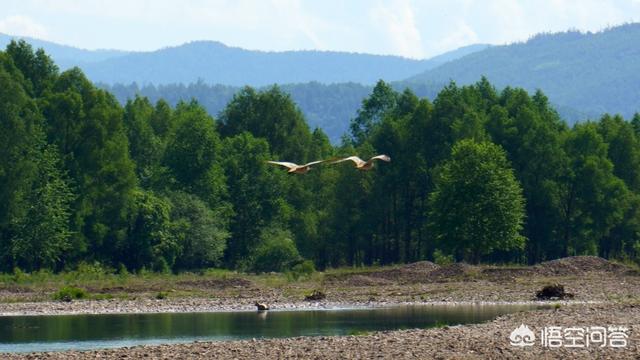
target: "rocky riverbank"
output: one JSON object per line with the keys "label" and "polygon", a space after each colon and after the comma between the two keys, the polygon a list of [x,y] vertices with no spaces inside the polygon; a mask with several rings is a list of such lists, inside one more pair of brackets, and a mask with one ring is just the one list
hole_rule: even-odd
{"label": "rocky riverbank", "polygon": [[[631,304],[602,305],[587,305],[564,306],[554,309],[510,314],[484,324],[426,329],[379,332],[358,336],[310,337],[240,341],[210,342],[146,346],[81,352],[73,351],[59,353],[9,354],[2,356],[7,359],[74,359],[97,358],[116,359],[133,358],[174,359],[271,359],[294,358],[316,359],[361,358],[402,359],[408,358],[462,359],[513,358],[523,359],[568,358],[583,359],[587,358],[612,359],[637,359],[640,355],[640,306]],[[565,343],[555,349],[540,345],[539,331],[550,326],[568,327],[623,326],[627,328],[626,347],[616,348],[609,345],[592,344],[581,348],[569,348]],[[521,325],[525,324],[537,335],[533,345],[524,347],[513,346],[509,337],[513,330]]]}
{"label": "rocky riverbank", "polygon": [[[91,293],[110,295],[110,299],[96,300],[75,300],[71,302],[51,301],[33,301],[33,299],[52,299],[42,288],[10,285],[0,286],[0,316],[15,315],[111,313],[186,312],[251,310],[255,301],[266,302],[276,309],[381,306],[397,304],[444,303],[473,303],[534,302],[536,292],[548,284],[563,284],[567,292],[573,295],[572,301],[580,303],[599,302],[640,302],[640,277],[637,272],[624,266],[593,257],[574,257],[552,261],[531,267],[502,267],[455,264],[444,266],[423,262],[392,268],[326,274],[318,279],[296,282],[284,282],[274,285],[249,277],[231,277],[224,279],[213,279],[203,276],[184,279],[114,285],[91,285],[85,286]],[[314,291],[321,291],[326,297],[320,301],[305,301],[305,296]]]}
{"label": "rocky riverbank", "polygon": [[[163,312],[192,312],[254,310],[253,301],[268,302],[275,309],[307,309],[350,307],[374,307],[404,304],[527,303],[535,301],[535,293],[547,284],[562,284],[574,298],[569,302],[552,301],[560,304],[560,308],[507,315],[485,324],[429,329],[380,332],[360,336],[272,339],[250,341],[206,342],[138,347],[97,351],[6,355],[1,358],[125,358],[129,357],[176,358],[421,358],[640,358],[640,328],[640,277],[637,271],[599,258],[589,257],[574,257],[547,262],[531,267],[504,267],[457,264],[443,266],[422,262],[399,267],[348,271],[325,274],[312,280],[273,284],[256,277],[234,277],[223,279],[212,279],[205,276],[152,283],[148,282],[128,283],[123,286],[86,286],[93,293],[114,293],[114,298],[102,300],[81,300],[69,302],[30,300],[50,297],[41,287],[22,288],[9,284],[0,284],[0,315],[77,314]],[[538,343],[524,348],[513,346],[509,343],[509,334],[521,324],[526,324],[537,333],[545,326],[577,327],[582,326],[626,326],[629,344],[623,349],[594,346],[586,348],[545,348]],[[321,291],[327,297],[318,301],[305,301],[305,295],[315,290]],[[157,300],[157,291],[162,291],[167,297]],[[127,297],[118,296],[113,289],[126,293]]]}

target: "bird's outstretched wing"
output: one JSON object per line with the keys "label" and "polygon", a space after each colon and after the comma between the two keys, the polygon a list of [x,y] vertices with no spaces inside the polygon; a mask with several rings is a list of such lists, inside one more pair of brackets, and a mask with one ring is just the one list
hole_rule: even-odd
{"label": "bird's outstretched wing", "polygon": [[356,156],[351,156],[349,157],[344,158],[331,162],[331,164],[333,164],[338,163],[346,161],[352,161],[358,166],[360,166],[366,162]]}
{"label": "bird's outstretched wing", "polygon": [[308,166],[309,166],[320,163],[327,161],[325,160],[319,160],[317,161],[310,162],[301,166],[305,167]]}
{"label": "bird's outstretched wing", "polygon": [[385,161],[390,163],[391,159],[388,155],[382,154],[380,155],[378,155],[373,157],[368,161],[381,160]]}
{"label": "bird's outstretched wing", "polygon": [[290,169],[292,169],[298,167],[298,165],[294,163],[288,162],[269,161],[266,162],[268,163],[286,167]]}

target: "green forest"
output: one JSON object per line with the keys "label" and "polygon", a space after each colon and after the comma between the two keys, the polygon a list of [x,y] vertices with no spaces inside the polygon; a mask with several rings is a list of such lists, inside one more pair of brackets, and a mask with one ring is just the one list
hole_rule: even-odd
{"label": "green forest", "polygon": [[[170,103],[137,97],[122,106],[112,94],[93,85],[77,67],[61,73],[48,55],[22,42],[11,42],[0,55],[0,271],[71,270],[86,262],[129,271],[181,272],[213,267],[263,272],[308,268],[394,264],[441,258],[478,263],[534,263],[563,256],[588,254],[627,260],[640,259],[640,114],[628,119],[609,114],[569,127],[540,90],[531,95],[523,89],[507,87],[499,91],[484,78],[464,87],[451,82],[432,99],[418,97],[410,90],[399,92],[381,80],[363,102],[340,146],[333,146],[321,128],[311,129],[291,96],[276,86],[259,90],[246,87],[234,95],[215,120],[197,101]],[[297,163],[355,155],[365,159],[378,154],[390,155],[391,163],[379,163],[370,171],[358,171],[349,163],[318,165],[306,175],[289,174],[266,160],[288,161]]]}

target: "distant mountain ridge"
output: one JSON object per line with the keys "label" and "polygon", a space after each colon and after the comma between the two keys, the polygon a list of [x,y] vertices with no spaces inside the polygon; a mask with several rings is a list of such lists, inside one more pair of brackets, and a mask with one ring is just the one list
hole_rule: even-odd
{"label": "distant mountain ridge", "polygon": [[[432,99],[438,91],[452,80],[461,85],[476,83],[484,74],[498,90],[508,86],[525,88],[530,91],[541,89],[549,98],[563,118],[570,123],[600,116],[604,112],[621,114],[628,118],[640,109],[640,24],[628,24],[593,33],[569,32],[536,35],[526,42],[500,46],[472,45],[426,60],[412,60],[399,57],[315,51],[283,52],[261,52],[229,47],[218,42],[197,42],[151,52],[133,53],[105,51],[97,55],[90,51],[64,47],[52,49],[32,41],[34,47],[43,47],[58,62],[71,51],[79,51],[80,66],[92,80],[100,82],[123,102],[137,94],[156,99],[165,98],[172,103],[196,98],[215,116],[240,87],[248,84],[258,88],[276,83],[292,95],[312,126],[323,127],[334,144],[348,128],[349,121],[355,116],[363,98],[371,91],[373,82],[383,79],[399,90],[409,87],[419,95]],[[314,67],[314,61],[325,67]],[[194,77],[192,81],[177,81]],[[409,73],[419,67],[424,69]],[[104,57],[97,60],[91,56]],[[0,35],[0,46],[4,38]]]}
{"label": "distant mountain ridge", "polygon": [[191,83],[200,80],[206,83],[236,86],[262,86],[278,83],[304,83],[314,81],[327,84],[349,82],[354,82],[367,85],[375,83],[378,79],[400,80],[424,70],[438,66],[451,58],[456,58],[481,49],[482,45],[475,46],[434,60],[415,60],[402,57],[326,51],[295,51],[273,52],[255,51],[232,47],[214,41],[198,41],[175,47],[166,48],[152,52],[136,53],[85,65],[83,68],[91,80],[110,84],[136,82],[140,84],[149,84]]}
{"label": "distant mountain ridge", "polygon": [[87,63],[97,62],[129,54],[132,52],[117,50],[109,50],[105,49],[99,50],[88,50],[37,39],[28,37],[6,35],[0,32],[0,48],[4,49],[12,39],[23,39],[32,45],[34,49],[43,48],[54,60],[61,69],[66,69],[75,66],[81,66]]}
{"label": "distant mountain ridge", "polygon": [[440,83],[452,80],[461,85],[477,82],[484,74],[498,89],[507,86],[522,87],[530,91],[541,89],[555,103],[578,110],[584,114],[620,113],[627,117],[640,110],[640,23],[619,26],[595,33],[571,31],[551,34],[540,34],[525,42],[501,46],[493,46],[478,52],[472,53],[411,77],[402,83],[407,85]]}
{"label": "distant mountain ridge", "polygon": [[[229,46],[216,41],[197,41],[149,52],[129,52],[113,50],[84,50],[30,38],[23,38],[37,48],[42,47],[63,69],[79,65],[91,80],[106,84],[131,83],[160,85],[178,83],[194,83],[200,80],[206,83],[236,86],[263,86],[273,84],[318,82],[326,84],[352,82],[371,85],[381,78],[387,81],[401,80],[449,61],[483,49],[490,45],[478,44],[463,47],[423,61],[396,56],[313,50],[272,52],[249,50]],[[14,37],[0,34],[0,46],[4,47]]]}

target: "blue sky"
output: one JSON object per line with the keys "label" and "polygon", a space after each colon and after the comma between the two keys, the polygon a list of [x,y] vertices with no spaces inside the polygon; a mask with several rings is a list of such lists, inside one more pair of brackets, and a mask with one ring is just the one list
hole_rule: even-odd
{"label": "blue sky", "polygon": [[0,0],[0,33],[29,36],[89,49],[104,48],[131,50],[152,50],[196,40],[217,40],[229,45],[258,50],[284,50],[317,49],[399,55],[414,58],[427,58],[466,45],[477,43],[503,44],[525,40],[538,32],[553,32],[571,29],[594,31],[626,22],[640,22],[640,0],[461,0],[439,1],[385,0],[264,0],[260,1],[232,0],[154,0]]}

